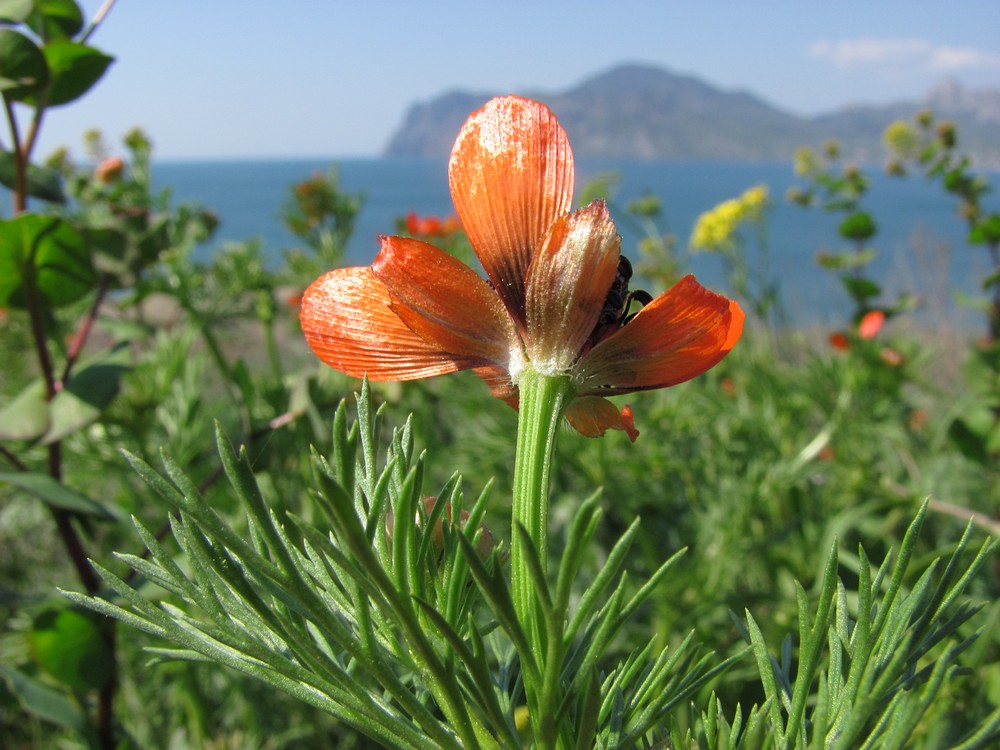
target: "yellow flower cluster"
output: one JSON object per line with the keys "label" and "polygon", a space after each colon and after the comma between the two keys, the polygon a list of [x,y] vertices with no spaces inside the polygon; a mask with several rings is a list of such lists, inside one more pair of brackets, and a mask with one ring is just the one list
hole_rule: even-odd
{"label": "yellow flower cluster", "polygon": [[892,155],[898,158],[907,159],[916,157],[920,149],[920,140],[918,131],[908,122],[900,120],[892,123],[885,129],[883,136],[884,143]]}
{"label": "yellow flower cluster", "polygon": [[699,216],[695,224],[690,243],[691,248],[696,250],[717,251],[728,249],[734,242],[736,232],[744,223],[755,223],[760,220],[768,198],[768,189],[766,185],[757,185],[747,190],[737,198],[727,200]]}

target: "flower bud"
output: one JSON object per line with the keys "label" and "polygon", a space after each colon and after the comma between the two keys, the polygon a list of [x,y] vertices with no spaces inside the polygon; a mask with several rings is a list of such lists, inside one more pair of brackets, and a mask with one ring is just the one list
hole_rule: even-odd
{"label": "flower bud", "polygon": [[101,161],[95,169],[95,177],[97,181],[106,184],[120,180],[124,171],[124,160],[120,157],[110,157]]}

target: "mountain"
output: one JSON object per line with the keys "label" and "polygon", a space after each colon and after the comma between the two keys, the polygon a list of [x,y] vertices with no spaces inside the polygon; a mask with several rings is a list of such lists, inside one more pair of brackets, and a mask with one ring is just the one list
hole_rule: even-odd
{"label": "mountain", "polygon": [[[563,92],[522,92],[549,105],[563,123],[578,156],[648,159],[667,158],[734,160],[787,160],[800,145],[817,145],[830,138],[839,140],[844,154],[864,160],[882,158],[881,135],[886,125],[895,119],[906,118],[923,109],[932,109],[938,118],[956,121],[964,150],[971,152],[978,163],[1000,165],[1000,90],[971,91],[950,80],[931,91],[924,101],[850,107],[809,119],[791,114],[746,91],[724,91],[695,77],[676,74],[659,67],[629,64],[600,73]],[[431,100],[412,105],[384,151],[387,156],[446,156],[465,118],[496,93],[453,91]]]}

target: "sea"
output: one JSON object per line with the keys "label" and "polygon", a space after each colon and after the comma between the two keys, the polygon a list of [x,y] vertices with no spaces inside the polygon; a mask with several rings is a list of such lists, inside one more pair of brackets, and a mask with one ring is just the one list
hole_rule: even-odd
{"label": "sea", "polygon": [[[744,244],[752,267],[765,252],[771,277],[780,290],[782,322],[812,325],[843,325],[853,306],[836,273],[818,266],[817,254],[847,249],[836,230],[842,216],[792,204],[785,198],[789,187],[799,184],[790,163],[770,163],[583,159],[577,161],[577,191],[599,179],[606,182],[610,209],[623,237],[623,252],[635,262],[638,258],[637,245],[643,231],[623,208],[633,199],[651,192],[661,200],[662,214],[656,229],[677,235],[677,249],[686,255],[685,266],[707,286],[726,292],[726,269],[720,257],[705,253],[687,255],[688,239],[699,214],[755,185],[766,184],[771,198],[763,233],[746,233]],[[288,160],[168,161],[153,164],[154,188],[170,191],[172,203],[197,203],[215,212],[222,222],[214,240],[198,252],[203,260],[228,242],[257,241],[270,261],[277,264],[286,250],[302,245],[283,225],[279,216],[295,182],[336,169],[342,189],[363,195],[364,201],[348,251],[349,265],[368,265],[378,251],[378,236],[393,233],[398,219],[411,212],[442,217],[453,215],[445,160],[390,158],[352,159],[304,158]],[[871,185],[861,205],[877,220],[878,232],[870,244],[878,252],[868,274],[882,286],[886,304],[906,293],[918,299],[913,318],[936,327],[977,325],[982,315],[955,300],[958,295],[976,295],[990,265],[985,248],[967,244],[967,228],[958,214],[958,203],[938,184],[916,173],[905,178],[890,177],[874,166],[865,170]],[[987,209],[998,210],[995,194],[987,197]],[[986,175],[995,184],[1000,175]]]}

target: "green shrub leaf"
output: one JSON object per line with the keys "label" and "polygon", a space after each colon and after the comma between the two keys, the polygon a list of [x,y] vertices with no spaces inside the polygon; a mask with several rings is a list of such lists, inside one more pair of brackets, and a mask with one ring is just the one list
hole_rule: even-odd
{"label": "green shrub leaf", "polygon": [[[62,184],[62,177],[58,171],[29,164],[26,171],[27,187],[28,195],[55,203],[64,204],[66,199]],[[12,190],[17,189],[17,184],[15,160],[12,154],[6,151],[0,151],[0,184]]]}
{"label": "green shrub leaf", "polygon": [[0,30],[0,92],[14,99],[22,99],[43,89],[49,81],[49,68],[44,54],[32,40],[17,31],[5,28]]}
{"label": "green shrub leaf", "polygon": [[974,245],[981,244],[995,245],[1000,242],[1000,214],[995,213],[991,213],[977,221],[971,228],[969,234],[969,242]]}
{"label": "green shrub leaf", "polygon": [[76,301],[90,290],[97,278],[83,236],[70,225],[58,219],[34,214],[24,214],[16,218],[0,222],[0,307],[25,309],[27,302],[27,292],[32,289],[48,307],[60,307]]}
{"label": "green shrub leaf", "polygon": [[863,211],[859,211],[847,216],[840,225],[838,231],[843,238],[858,241],[866,240],[873,236],[877,230],[877,226],[871,215]]}
{"label": "green shrub leaf", "polygon": [[76,100],[88,91],[102,77],[114,58],[92,47],[67,40],[60,39],[45,45],[43,50],[51,75],[45,101],[48,106],[59,106]]}
{"label": "green shrub leaf", "polygon": [[0,481],[13,485],[37,497],[53,507],[107,520],[117,520],[117,515],[94,500],[74,490],[45,474],[30,472],[9,472],[0,474]]}
{"label": "green shrub leaf", "polygon": [[49,407],[46,397],[45,383],[39,378],[27,386],[12,400],[0,409],[0,440],[34,440],[47,432],[50,424]]}
{"label": "green shrub leaf", "polygon": [[95,746],[96,742],[87,717],[82,710],[64,695],[40,683],[24,673],[0,662],[0,675],[8,685],[12,694],[14,694],[29,713],[61,726],[66,727],[91,740],[90,745]]}
{"label": "green shrub leaf", "polygon": [[34,0],[34,11],[27,19],[28,26],[46,42],[53,40],[74,37],[83,27],[83,17],[80,9],[74,0]]}
{"label": "green shrub leaf", "polygon": [[881,287],[873,281],[869,279],[845,275],[841,277],[842,283],[853,298],[857,300],[865,300],[877,297],[881,292]]}
{"label": "green shrub leaf", "polygon": [[74,690],[90,690],[100,688],[107,684],[113,673],[113,658],[108,643],[101,633],[95,614],[75,608],[55,608],[46,610],[35,618],[28,640],[34,660],[53,677]]}
{"label": "green shrub leaf", "polygon": [[78,370],[62,390],[58,392],[49,404],[50,426],[43,438],[42,443],[51,444],[96,421],[118,393],[121,376],[130,367],[129,350],[123,344],[103,354]]}
{"label": "green shrub leaf", "polygon": [[24,22],[29,18],[34,6],[34,0],[0,0],[0,23],[4,23],[15,24]]}

